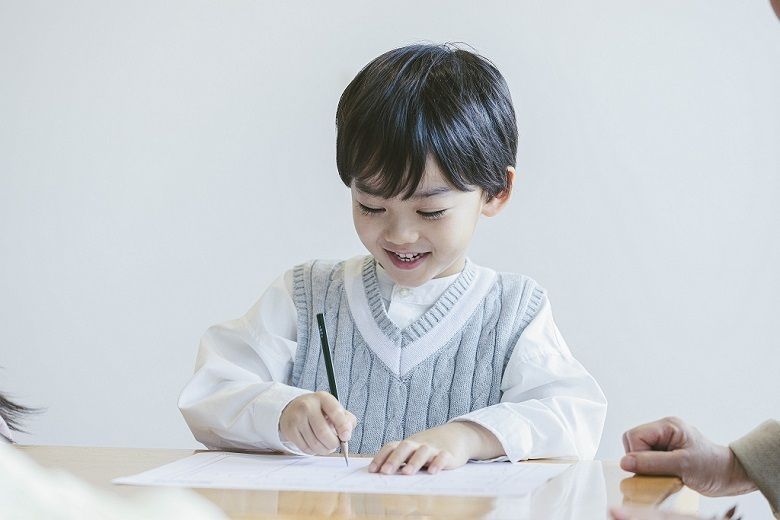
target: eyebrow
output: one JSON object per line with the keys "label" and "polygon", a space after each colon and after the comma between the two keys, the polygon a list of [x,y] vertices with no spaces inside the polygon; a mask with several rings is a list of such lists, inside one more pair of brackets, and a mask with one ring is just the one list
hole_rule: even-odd
{"label": "eyebrow", "polygon": [[[416,192],[409,198],[415,200],[422,199],[444,194],[451,192],[453,190],[449,186],[443,185],[428,189],[423,191]],[[383,195],[376,190],[371,189],[371,186],[365,184],[359,181],[355,181],[355,186],[357,190],[367,195],[374,197],[380,197],[384,198]]]}
{"label": "eyebrow", "polygon": [[411,199],[418,199],[427,198],[448,193],[453,190],[447,186],[439,186],[421,192],[417,192],[412,195]]}

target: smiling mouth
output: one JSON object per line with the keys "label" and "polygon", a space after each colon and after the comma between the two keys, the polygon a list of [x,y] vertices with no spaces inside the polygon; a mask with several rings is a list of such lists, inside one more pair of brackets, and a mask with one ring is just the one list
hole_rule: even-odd
{"label": "smiling mouth", "polygon": [[390,253],[394,255],[402,261],[407,262],[412,262],[422,256],[425,253],[397,253],[390,251]]}
{"label": "smiling mouth", "polygon": [[393,259],[395,263],[410,265],[410,266],[422,259],[430,254],[429,252],[419,253],[400,253],[385,249],[386,253]]}

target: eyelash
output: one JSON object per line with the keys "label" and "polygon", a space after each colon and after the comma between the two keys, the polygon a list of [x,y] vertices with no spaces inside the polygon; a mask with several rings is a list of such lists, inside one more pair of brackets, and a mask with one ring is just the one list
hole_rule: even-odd
{"label": "eyelash", "polygon": [[[445,209],[431,212],[426,212],[418,211],[417,213],[423,218],[427,220],[437,220],[443,217],[443,216],[447,210]],[[364,215],[371,216],[380,214],[384,212],[384,209],[380,208],[371,208],[364,205],[358,202],[359,211]]]}
{"label": "eyelash", "polygon": [[442,218],[446,211],[447,210],[443,209],[441,210],[430,212],[424,212],[418,211],[418,215],[419,214],[424,218],[430,220],[436,220]]}
{"label": "eyelash", "polygon": [[384,210],[380,208],[371,208],[364,205],[360,203],[358,203],[358,205],[359,209],[363,215],[374,215],[382,213]]}

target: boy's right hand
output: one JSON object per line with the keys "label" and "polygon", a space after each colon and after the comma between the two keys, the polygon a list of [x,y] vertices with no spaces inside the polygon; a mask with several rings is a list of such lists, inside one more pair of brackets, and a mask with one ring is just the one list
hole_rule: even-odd
{"label": "boy's right hand", "polygon": [[305,394],[294,399],[284,408],[279,421],[279,429],[284,438],[294,444],[305,453],[315,455],[323,455],[335,451],[339,446],[341,441],[349,442],[353,430],[357,422],[356,417],[344,408],[330,393],[323,391]]}

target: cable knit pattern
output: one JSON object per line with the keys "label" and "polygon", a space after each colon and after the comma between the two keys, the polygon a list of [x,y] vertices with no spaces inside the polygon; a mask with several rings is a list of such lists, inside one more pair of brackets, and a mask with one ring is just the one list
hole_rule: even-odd
{"label": "cable knit pattern", "polygon": [[[500,402],[500,384],[506,364],[522,331],[539,311],[544,292],[531,278],[501,273],[482,294],[473,290],[479,270],[468,260],[463,271],[426,313],[404,329],[399,329],[388,316],[380,293],[374,258],[368,256],[362,262],[360,279],[369,309],[352,310],[345,294],[345,263],[311,262],[297,266],[293,271],[293,298],[298,314],[298,346],[292,374],[293,385],[312,390],[329,390],[322,358],[315,314],[323,311],[333,356],[335,375],[342,404],[356,416],[359,422],[349,447],[357,453],[374,454],[387,442],[403,439],[416,432],[443,424],[452,418]],[[413,354],[427,340],[439,340],[441,344],[408,359],[409,370],[399,375],[399,367],[386,365],[364,338],[354,316],[373,321],[400,357]],[[464,321],[451,319],[454,310],[467,303],[470,298],[482,298]]]}

